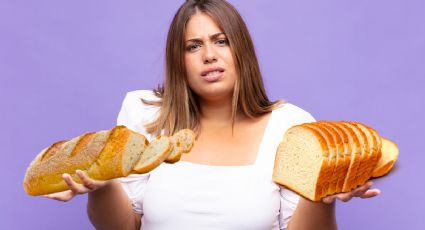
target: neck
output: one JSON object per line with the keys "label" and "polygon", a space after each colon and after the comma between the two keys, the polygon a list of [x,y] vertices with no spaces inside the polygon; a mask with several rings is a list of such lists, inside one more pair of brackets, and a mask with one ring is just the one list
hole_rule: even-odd
{"label": "neck", "polygon": [[[201,122],[216,123],[216,124],[227,125],[231,125],[232,123],[232,98],[225,100],[210,101],[202,100],[200,104],[201,114]],[[235,119],[238,120],[240,116],[239,112],[238,114],[237,112]]]}

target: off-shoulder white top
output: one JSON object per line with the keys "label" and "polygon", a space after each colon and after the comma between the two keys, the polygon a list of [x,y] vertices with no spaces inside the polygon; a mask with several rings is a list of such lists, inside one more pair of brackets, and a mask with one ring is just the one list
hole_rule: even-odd
{"label": "off-shoulder white top", "polygon": [[[142,229],[149,230],[189,229],[204,230],[241,230],[286,229],[288,222],[294,211],[299,200],[299,196],[291,191],[274,183],[272,177],[275,151],[285,132],[291,126],[306,122],[313,122],[314,118],[309,113],[294,105],[287,103],[273,111],[269,120],[254,164],[243,166],[213,166],[180,161],[174,164],[164,163],[149,173],[141,175],[133,175],[119,179],[132,202],[134,211],[142,215]],[[152,120],[158,115],[158,107],[143,104],[139,98],[153,100],[157,99],[150,90],[139,90],[127,93],[118,117],[117,125],[124,125],[133,130],[143,134],[150,140],[151,136],[147,133],[143,125]]]}

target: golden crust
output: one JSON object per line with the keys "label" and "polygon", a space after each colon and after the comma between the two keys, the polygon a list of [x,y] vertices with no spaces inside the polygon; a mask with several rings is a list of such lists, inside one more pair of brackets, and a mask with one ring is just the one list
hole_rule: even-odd
{"label": "golden crust", "polygon": [[65,140],[61,140],[63,141],[59,141],[51,145],[46,152],[45,152],[40,160],[40,161],[44,161],[55,155],[61,148],[62,144],[63,144],[67,141]]}
{"label": "golden crust", "polygon": [[307,123],[303,124],[303,125],[317,130],[320,134],[325,140],[328,146],[329,155],[327,163],[327,166],[325,171],[326,177],[323,178],[323,183],[322,192],[320,196],[325,196],[330,193],[329,192],[331,184],[333,180],[334,173],[336,166],[336,155],[335,157],[336,148],[334,140],[332,134],[325,128],[320,125],[316,122],[312,123]]}
{"label": "golden crust", "polygon": [[353,182],[357,174],[357,170],[361,160],[361,144],[356,134],[350,127],[350,126],[343,122],[336,122],[335,124],[339,125],[346,133],[349,137],[349,139],[353,149],[353,153],[351,159],[350,166],[348,170],[344,183],[342,192],[347,192],[351,190],[353,186]]}
{"label": "golden crust", "polygon": [[384,165],[378,168],[373,172],[372,176],[373,178],[380,177],[384,176],[384,175],[388,174],[394,165],[395,164],[395,160],[391,160]]}
{"label": "golden crust", "polygon": [[319,174],[317,181],[316,187],[316,193],[312,200],[316,200],[326,196],[326,192],[328,187],[328,181],[331,169],[334,167],[333,163],[329,161],[330,153],[329,147],[327,140],[316,128],[304,125],[299,125],[302,127],[306,128],[312,132],[316,137],[320,144],[322,149],[322,152],[325,154],[324,157],[327,158],[322,165]]}
{"label": "golden crust", "polygon": [[382,155],[381,151],[382,145],[382,140],[381,138],[376,130],[370,127],[367,128],[370,130],[374,137],[376,142],[376,149],[374,157],[371,164],[371,170],[368,179],[373,176],[373,172],[379,161]]}
{"label": "golden crust", "polygon": [[380,152],[382,155],[382,159],[379,160],[379,162],[374,169],[372,173],[372,177],[380,177],[386,175],[387,175],[394,165],[399,153],[399,150],[396,144],[388,139],[382,138],[382,147]]}
{"label": "golden crust", "polygon": [[352,189],[356,188],[361,184],[360,179],[361,177],[364,173],[365,167],[367,167],[367,163],[369,152],[369,144],[368,139],[366,135],[363,131],[363,130],[358,127],[352,123],[350,122],[344,122],[347,124],[354,130],[360,141],[362,147],[361,148],[361,159],[358,166],[355,177],[353,178],[352,185]]}
{"label": "golden crust", "polygon": [[63,143],[57,142],[44,150],[33,160],[27,170],[24,181],[24,189],[30,195],[40,195],[67,190],[68,187],[62,178],[62,173],[68,173],[77,183],[81,182],[79,178],[75,173],[75,170],[79,169],[86,172],[92,179],[105,180],[129,175],[123,168],[123,153],[129,137],[134,136],[141,137],[140,141],[148,142],[143,135],[132,131],[123,126],[116,126],[110,131],[108,130],[95,133],[86,133]]}
{"label": "golden crust", "polygon": [[[322,149],[322,157],[328,158],[321,161],[321,169],[317,176],[315,188],[308,191],[315,191],[315,194],[307,194],[294,186],[291,182],[287,182],[281,181],[282,178],[278,172],[280,159],[279,154],[283,141],[279,145],[275,158],[273,176],[273,180],[277,183],[282,185],[308,199],[314,201],[319,201],[327,195],[335,193],[348,192],[360,185],[365,183],[370,177],[378,177],[386,175],[391,169],[395,163],[398,153],[398,149],[394,142],[385,142],[385,148],[382,147],[383,140],[388,141],[380,137],[376,131],[368,126],[357,122],[346,122],[320,121],[318,122],[306,123],[292,127],[288,131],[293,128],[300,127],[305,128],[312,132],[316,137],[320,144]],[[328,180],[332,173],[332,168],[334,168],[334,175],[339,175],[336,185],[334,179]],[[382,156],[382,151],[388,151],[385,156],[385,160],[379,161]],[[335,161],[329,160],[335,152],[337,158]],[[327,193],[323,192],[329,188]]]}
{"label": "golden crust", "polygon": [[354,125],[356,129],[360,132],[362,136],[365,141],[365,150],[363,160],[358,171],[358,173],[356,179],[356,187],[365,183],[368,178],[369,170],[370,172],[371,159],[373,159],[374,155],[375,143],[373,137],[373,135],[371,134],[366,126],[360,123],[356,122],[348,122],[353,125]]}
{"label": "golden crust", "polygon": [[335,143],[335,168],[332,174],[332,179],[331,179],[327,195],[330,195],[335,193],[338,192],[337,187],[337,183],[339,178],[343,176],[342,172],[344,169],[345,163],[345,159],[343,154],[344,150],[344,146],[342,140],[342,139],[338,133],[334,128],[334,127],[327,122],[321,121],[316,123],[324,128],[328,130],[332,136]]}
{"label": "golden crust", "polygon": [[344,146],[345,154],[343,157],[343,162],[341,168],[341,173],[338,179],[336,187],[336,192],[341,192],[343,188],[344,182],[350,165],[352,149],[349,140],[347,133],[338,125],[334,122],[325,121],[327,122],[324,122],[334,127],[340,137],[342,142]]}
{"label": "golden crust", "polygon": [[327,171],[329,170],[328,161],[329,152],[328,145],[325,138],[321,134],[317,129],[308,126],[302,125],[296,125],[287,130],[286,134],[292,129],[300,128],[304,128],[308,130],[315,136],[321,147],[323,153],[322,157],[324,158],[322,163],[316,183],[316,188],[314,188],[315,192],[312,196],[308,196],[308,195],[301,192],[297,189],[289,185],[283,181],[279,177],[279,167],[278,163],[280,162],[279,158],[282,157],[278,154],[283,147],[283,142],[280,143],[276,151],[272,179],[275,182],[286,187],[307,199],[314,201],[320,201],[324,196],[323,194],[324,186],[327,176]]}

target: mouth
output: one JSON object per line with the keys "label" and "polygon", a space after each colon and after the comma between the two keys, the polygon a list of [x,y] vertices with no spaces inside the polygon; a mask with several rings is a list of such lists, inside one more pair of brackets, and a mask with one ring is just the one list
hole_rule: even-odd
{"label": "mouth", "polygon": [[201,75],[204,79],[210,82],[213,82],[219,80],[219,79],[223,74],[224,71],[226,71],[222,68],[219,67],[215,68],[211,68],[207,70],[202,72]]}

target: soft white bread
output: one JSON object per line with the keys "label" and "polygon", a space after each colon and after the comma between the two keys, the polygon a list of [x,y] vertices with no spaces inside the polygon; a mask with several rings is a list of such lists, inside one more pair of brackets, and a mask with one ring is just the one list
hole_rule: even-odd
{"label": "soft white bread", "polygon": [[184,153],[188,153],[192,149],[194,141],[195,141],[195,135],[193,131],[189,129],[183,129],[181,130],[170,137],[170,140],[173,146],[171,152],[165,161],[167,163],[174,163],[180,160],[182,154]]}
{"label": "soft white bread", "polygon": [[382,155],[373,171],[372,176],[373,177],[380,177],[386,175],[390,171],[394,164],[398,156],[399,152],[399,150],[396,144],[388,139],[382,138],[382,150],[381,148]]}
{"label": "soft white bread", "polygon": [[169,137],[165,136],[158,136],[156,139],[152,140],[137,162],[133,169],[133,172],[138,173],[146,173],[152,170],[158,166],[167,158],[171,151],[173,146],[171,142]]}
{"label": "soft white bread", "polygon": [[314,201],[319,201],[323,196],[323,185],[326,180],[326,174],[329,167],[328,162],[329,150],[325,139],[317,130],[306,126],[293,126],[285,134],[277,150],[273,174],[273,180],[276,182],[285,186],[307,198]]}
{"label": "soft white bread", "polygon": [[313,129],[320,133],[320,134],[325,140],[327,144],[329,153],[328,158],[327,167],[326,167],[324,172],[325,176],[325,180],[322,187],[322,191],[320,195],[321,197],[326,195],[330,193],[329,189],[331,185],[331,184],[334,180],[334,171],[336,167],[336,151],[335,142],[331,133],[316,122],[314,123],[310,123],[304,124],[304,125]]}
{"label": "soft white bread", "polygon": [[135,164],[141,154],[148,143],[144,136],[128,129],[124,126],[117,126],[111,130],[107,130],[94,133],[87,133],[67,141],[57,142],[50,147],[42,151],[31,163],[26,172],[24,180],[24,189],[30,195],[39,195],[52,193],[66,190],[69,188],[62,178],[62,173],[69,173],[77,183],[81,182],[79,178],[74,171],[78,169],[85,171],[91,178],[101,180],[106,180],[118,177],[127,176]]}
{"label": "soft white bread", "polygon": [[373,176],[378,176],[385,175],[390,170],[396,159],[398,154],[397,146],[392,142],[381,138],[375,130],[365,125],[355,122],[339,122],[319,121],[321,122],[306,123],[292,127],[286,132],[282,141],[277,149],[273,174],[273,180],[278,183],[283,185],[305,197],[313,201],[317,201],[328,195],[350,191],[363,184]]}

